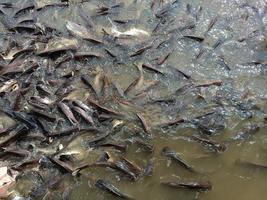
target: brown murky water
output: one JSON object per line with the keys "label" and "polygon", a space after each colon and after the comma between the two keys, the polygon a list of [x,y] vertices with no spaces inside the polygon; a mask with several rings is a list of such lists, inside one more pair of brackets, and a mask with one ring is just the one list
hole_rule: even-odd
{"label": "brown murky water", "polygon": [[[43,172],[49,180],[64,177],[58,187],[47,189],[39,199],[62,199],[62,192],[68,193],[68,198],[74,200],[97,199],[115,199],[117,198],[92,186],[91,178],[102,178],[111,182],[122,191],[137,199],[171,200],[178,199],[189,200],[193,199],[206,200],[243,199],[241,200],[264,199],[267,195],[266,187],[267,181],[267,168],[247,167],[238,165],[235,160],[240,159],[262,164],[267,166],[267,141],[266,128],[267,90],[267,37],[267,3],[263,0],[242,1],[224,0],[180,0],[173,4],[162,21],[154,15],[159,9],[157,2],[152,10],[150,0],[118,1],[88,1],[81,4],[79,0],[74,0],[68,7],[44,9],[37,16],[38,23],[46,24],[55,29],[63,36],[70,37],[66,27],[67,20],[82,24],[83,22],[79,14],[80,8],[93,17],[96,26],[94,32],[100,36],[103,27],[109,33],[115,24],[120,32],[135,28],[148,32],[149,36],[127,43],[118,47],[110,42],[105,47],[112,50],[119,56],[116,61],[106,54],[104,59],[90,59],[75,63],[81,67],[80,74],[86,74],[93,69],[99,74],[105,74],[111,82],[124,90],[140,75],[135,63],[150,62],[166,75],[165,76],[143,69],[143,82],[128,93],[127,100],[131,104],[107,102],[106,106],[127,114],[125,118],[119,119],[122,124],[116,129],[111,137],[114,142],[127,144],[127,151],[122,153],[111,148],[89,149],[85,142],[93,135],[85,134],[74,139],[64,151],[78,153],[77,164],[94,163],[104,150],[116,158],[123,155],[143,168],[152,160],[154,171],[152,176],[143,176],[135,181],[130,181],[115,170],[102,167],[93,167],[82,170],[78,178],[56,172],[53,175]],[[172,179],[176,180],[209,180],[212,184],[212,190],[205,192],[196,192],[191,190],[170,188],[161,184],[161,180]],[[226,144],[226,151],[218,153],[211,151],[199,143],[189,138],[193,135],[199,135]],[[162,127],[161,123],[174,120],[177,116],[192,120],[209,112],[215,112],[209,117],[198,118],[202,124],[208,124],[209,134],[203,132],[198,124],[184,123],[172,126]],[[195,169],[197,173],[190,172],[162,155],[161,150],[166,146],[172,148],[178,155]],[[177,69],[190,76],[194,83],[201,84],[211,80],[222,80],[222,86],[202,87],[198,90],[190,89],[180,93],[176,91],[190,82]],[[86,86],[76,78],[72,85],[79,89],[65,97],[70,100],[77,99],[84,100],[91,95]],[[131,57],[127,56],[137,50],[142,40],[145,42],[150,41],[156,46],[166,40],[160,47],[147,50],[141,56]],[[152,136],[147,137],[135,115],[136,112],[141,112],[151,128]],[[122,2],[122,8],[114,8],[108,15],[94,16],[99,5],[111,6]],[[239,132],[252,124],[260,127],[260,131],[238,139]],[[84,40],[79,39],[81,49],[104,52],[103,48]],[[11,197],[27,195],[27,184],[19,181]],[[137,138],[154,145],[153,153],[145,151],[133,142]],[[63,75],[73,70],[74,62],[69,62],[56,69],[56,73]],[[59,144],[66,145],[63,140],[55,142],[51,148],[37,148],[35,153],[41,152],[45,154],[55,151]],[[192,35],[206,38],[200,43],[183,37],[183,35]],[[175,103],[151,103],[151,100],[163,99],[174,98]],[[168,53],[172,52],[163,64],[157,65],[157,60]],[[12,122],[2,117],[0,126],[7,127]],[[111,23],[113,19],[130,20],[127,24]],[[217,15],[217,20],[212,28],[206,32],[210,23]],[[178,29],[191,23],[195,24],[193,28]],[[2,38],[7,32],[4,27],[0,27]],[[204,53],[196,60],[196,55],[204,48]],[[144,96],[136,97],[136,94],[141,94],[146,91]],[[156,32],[152,30],[161,22]],[[163,6],[172,1],[165,0]],[[213,46],[219,41],[218,47]],[[38,171],[38,166],[32,169]],[[39,0],[39,3],[48,2]],[[226,69],[225,64],[231,69]]]}

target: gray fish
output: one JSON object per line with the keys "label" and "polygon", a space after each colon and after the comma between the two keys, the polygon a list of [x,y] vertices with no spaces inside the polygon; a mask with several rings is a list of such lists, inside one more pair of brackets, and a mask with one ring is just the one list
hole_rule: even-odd
{"label": "gray fish", "polygon": [[75,106],[72,106],[71,108],[82,117],[85,121],[94,126],[94,122],[91,116],[87,114],[84,110],[79,107]]}
{"label": "gray fish", "polygon": [[128,196],[130,195],[124,194],[120,191],[120,190],[110,183],[102,179],[98,179],[95,184],[95,186],[112,194],[123,199],[133,199],[133,197]]}
{"label": "gray fish", "polygon": [[161,184],[172,187],[177,188],[184,188],[192,190],[196,190],[200,192],[204,192],[212,189],[212,185],[211,182],[207,181],[162,181]]}
{"label": "gray fish", "polygon": [[162,150],[162,154],[165,156],[170,158],[177,162],[183,167],[188,170],[192,172],[196,172],[195,171],[192,166],[189,165],[183,160],[178,156],[176,152],[168,147],[164,147]]}
{"label": "gray fish", "polygon": [[84,27],[80,25],[70,21],[67,21],[66,26],[67,30],[72,34],[83,39],[91,41],[97,43],[103,43],[103,41],[99,39],[98,39],[91,34],[87,29],[87,28]]}
{"label": "gray fish", "polygon": [[79,124],[75,117],[74,116],[69,106],[62,102],[60,102],[59,101],[58,106],[60,109],[65,115],[72,125],[77,126]]}

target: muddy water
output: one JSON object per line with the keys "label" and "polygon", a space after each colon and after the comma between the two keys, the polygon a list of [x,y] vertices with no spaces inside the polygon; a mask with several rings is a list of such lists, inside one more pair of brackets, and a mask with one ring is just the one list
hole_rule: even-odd
{"label": "muddy water", "polygon": [[[117,50],[112,44],[108,43],[107,48],[112,49],[118,56],[118,60],[114,62],[110,57],[100,61],[96,59],[88,60],[78,63],[81,67],[81,73],[85,74],[92,69],[107,75],[112,82],[124,90],[140,75],[135,63],[150,62],[163,72],[165,76],[143,69],[144,78],[142,85],[129,92],[128,99],[134,98],[136,94],[141,93],[154,81],[159,82],[147,90],[145,96],[137,98],[129,104],[116,104],[110,103],[106,105],[114,109],[127,113],[127,118],[121,119],[122,125],[112,137],[113,141],[127,144],[127,150],[123,155],[143,168],[152,160],[154,171],[152,176],[143,176],[136,181],[130,181],[119,173],[109,168],[97,167],[82,170],[79,177],[64,176],[59,188],[46,189],[46,196],[52,199],[61,199],[63,191],[68,193],[69,199],[77,200],[94,199],[115,199],[117,198],[94,187],[91,179],[102,178],[111,182],[122,191],[137,199],[173,200],[178,199],[189,200],[193,199],[206,200],[243,199],[241,200],[264,199],[267,194],[266,188],[267,180],[267,168],[244,167],[236,164],[236,160],[240,159],[267,165],[267,141],[265,116],[267,107],[267,68],[266,64],[267,58],[267,6],[264,0],[239,1],[225,0],[194,0],[190,1],[182,0],[175,2],[167,13],[155,34],[153,30],[161,20],[154,15],[159,9],[157,3],[151,10],[151,1],[147,0],[123,1],[89,1],[81,4],[79,0],[71,1],[69,7],[43,9],[38,15],[38,22],[47,24],[65,36],[69,36],[65,26],[67,20],[83,23],[79,15],[79,9],[83,9],[88,14],[92,16],[96,26],[95,30],[96,34],[101,34],[102,27],[109,33],[112,27],[109,19],[130,20],[126,25],[115,24],[121,32],[133,28],[137,28],[148,32],[150,36],[142,40],[147,41],[152,40],[154,45],[169,40],[158,48],[146,51],[140,56],[129,58],[128,54],[137,50],[138,40],[128,44],[126,48]],[[163,127],[159,124],[173,120],[177,117],[182,117],[186,119],[192,119],[210,112],[216,112],[208,121],[210,132],[207,138],[226,144],[226,151],[219,153],[212,152],[197,142],[190,139],[192,135],[206,136],[200,129],[189,123],[183,123],[178,125]],[[92,163],[101,155],[101,151],[90,149],[84,144],[88,136],[82,135],[74,140],[65,151],[70,152],[79,152],[78,163]],[[212,190],[201,193],[190,190],[170,188],[160,184],[162,180],[209,180],[212,184]],[[175,93],[176,90],[186,85],[190,82],[177,72],[177,69],[190,76],[194,83],[201,84],[211,80],[222,80],[222,86],[202,87],[198,90]],[[163,156],[161,152],[166,145],[176,151],[181,158],[194,167],[197,173],[189,172],[178,164]],[[73,86],[79,89],[66,98],[84,100],[90,94],[85,86],[79,81],[74,81]],[[99,5],[111,6],[122,2],[124,6],[105,16],[94,16]],[[152,128],[152,136],[148,138],[133,113],[139,110]],[[131,141],[138,137],[154,145],[154,151],[150,154]],[[249,126],[255,124],[260,127],[259,131],[244,138],[237,138],[239,132]],[[82,50],[99,50],[99,46],[86,41],[80,40]],[[57,69],[57,74],[65,74],[71,70],[73,63],[71,62]],[[182,38],[183,35],[192,35],[205,38],[202,43]],[[150,99],[167,99],[174,98],[176,103],[151,103]],[[161,65],[156,64],[156,59],[165,56],[168,52],[172,52],[165,62]],[[28,189],[20,185],[15,189],[20,196]],[[122,154],[112,149],[104,149],[116,158]],[[194,23],[194,29],[178,30],[190,23]],[[206,32],[210,23],[217,15],[217,20],[212,28]],[[204,48],[204,53],[196,60],[196,55]],[[214,46],[218,41],[222,41],[215,49]],[[10,122],[4,120],[3,126]],[[56,174],[49,179],[62,175]],[[163,6],[171,2],[166,0]],[[230,70],[226,69],[224,64],[228,65]],[[48,152],[39,148],[39,152]]]}

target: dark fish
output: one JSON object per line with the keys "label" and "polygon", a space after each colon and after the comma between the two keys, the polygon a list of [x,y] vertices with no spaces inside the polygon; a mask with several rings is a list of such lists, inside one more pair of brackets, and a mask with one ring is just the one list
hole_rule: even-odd
{"label": "dark fish", "polygon": [[175,67],[171,66],[168,66],[169,69],[170,67],[172,74],[176,75],[174,74],[178,73],[178,75],[181,75],[185,77],[183,78],[190,79],[191,79],[191,76],[180,70]]}
{"label": "dark fish", "polygon": [[30,152],[26,150],[14,149],[2,148],[4,149],[0,149],[0,157],[5,156],[11,156],[20,157],[27,158],[30,154]]}
{"label": "dark fish", "polygon": [[70,107],[72,108],[72,110],[79,114],[85,121],[94,126],[94,122],[92,117],[85,112],[84,110],[79,107],[75,106]]}
{"label": "dark fish", "polygon": [[199,50],[199,52],[197,54],[195,59],[199,59],[207,50],[205,48],[201,47]]}
{"label": "dark fish", "polygon": [[71,200],[71,191],[70,187],[66,187],[63,192],[62,195],[62,200]]}
{"label": "dark fish", "polygon": [[13,169],[19,171],[25,171],[25,168],[29,166],[38,166],[39,162],[39,159],[33,158],[29,158],[31,159],[27,159],[20,162],[12,166],[11,165],[11,169]]}
{"label": "dark fish", "polygon": [[222,45],[222,43],[226,40],[224,40],[220,38],[214,43],[215,44],[211,47],[215,50],[216,49],[221,45]]}
{"label": "dark fish", "polygon": [[79,125],[79,123],[74,116],[69,106],[62,102],[60,102],[59,101],[58,106],[60,109],[65,115],[71,124],[75,126]]}
{"label": "dark fish", "polygon": [[207,29],[205,33],[203,34],[205,35],[211,30],[217,21],[218,20],[218,16],[216,16],[211,19]]}
{"label": "dark fish", "polygon": [[158,58],[157,63],[158,65],[162,65],[168,58],[172,53],[172,51],[168,53],[160,58]]}
{"label": "dark fish", "polygon": [[235,164],[245,167],[253,168],[256,169],[267,169],[267,165],[257,163],[249,161],[238,159],[235,161]]}
{"label": "dark fish", "polygon": [[19,124],[21,125],[18,125],[15,129],[10,132],[8,137],[2,140],[1,139],[0,146],[1,147],[3,147],[8,145],[13,142],[20,137],[28,133],[29,129],[23,124]]}
{"label": "dark fish", "polygon": [[86,51],[88,52],[75,52],[74,57],[76,59],[87,57],[91,57],[102,58],[104,57],[104,55],[100,53],[91,51]]}
{"label": "dark fish", "polygon": [[25,113],[11,110],[9,109],[3,109],[0,111],[2,111],[10,117],[25,124],[28,128],[33,129],[37,128],[36,122],[34,120],[31,116]]}
{"label": "dark fish", "polygon": [[94,111],[93,109],[81,101],[79,100],[74,100],[72,103],[72,104],[77,106],[81,108],[85,111],[91,113],[95,112]]}
{"label": "dark fish", "polygon": [[219,56],[218,59],[218,63],[225,69],[229,71],[232,69],[228,66],[230,65],[227,65],[223,57],[221,56]]}
{"label": "dark fish", "polygon": [[214,141],[206,139],[196,136],[191,136],[192,139],[198,142],[199,142],[205,146],[207,146],[214,150],[214,151],[219,152],[223,152],[227,149],[226,148],[225,144],[216,142],[217,141]]}
{"label": "dark fish", "polygon": [[34,7],[34,2],[32,1],[24,1],[24,2],[21,6],[20,4],[20,8],[15,11],[13,15],[14,18],[18,18],[16,17],[20,16],[21,13],[25,13],[26,11],[34,9],[35,5]]}
{"label": "dark fish", "polygon": [[91,99],[88,98],[87,100],[89,104],[90,104],[99,110],[103,112],[108,114],[112,114],[118,116],[122,116],[122,114],[112,109],[104,107],[105,106],[102,106],[95,101]]}
{"label": "dark fish", "polygon": [[30,112],[34,115],[40,117],[41,117],[49,121],[54,122],[56,121],[56,117],[49,113],[48,112],[39,110],[32,108]]}
{"label": "dark fish", "polygon": [[100,95],[98,93],[92,85],[90,79],[91,78],[87,75],[82,75],[81,78],[82,82],[90,88],[96,96],[97,97]]}
{"label": "dark fish", "polygon": [[253,125],[248,125],[250,126],[245,127],[233,137],[231,137],[235,140],[238,140],[248,138],[249,136],[254,134],[260,130],[260,127],[256,124],[251,124]]}
{"label": "dark fish", "polygon": [[51,7],[65,7],[69,5],[69,3],[67,2],[59,2],[45,3],[41,2],[43,3],[39,5],[37,4],[36,10],[39,11],[46,8]]}
{"label": "dark fish", "polygon": [[205,38],[191,35],[184,35],[183,38],[186,38],[191,39],[195,41],[200,42],[200,43],[204,41],[204,39]]}
{"label": "dark fish", "polygon": [[51,132],[47,123],[41,119],[40,118],[36,118],[36,122],[37,122],[39,128],[43,131],[44,135],[46,135],[46,136],[50,134],[51,134]]}
{"label": "dark fish", "polygon": [[125,89],[124,94],[125,95],[126,95],[137,85],[140,80],[141,76],[137,78]]}
{"label": "dark fish", "polygon": [[164,73],[159,70],[151,65],[152,64],[147,63],[143,63],[142,66],[142,67],[151,71],[153,71],[162,75],[164,75]]}
{"label": "dark fish", "polygon": [[172,187],[177,188],[184,188],[192,190],[196,190],[200,192],[203,192],[208,191],[212,189],[212,185],[211,182],[207,181],[162,181],[161,184]]}
{"label": "dark fish", "polygon": [[97,145],[100,147],[112,147],[122,152],[125,152],[127,147],[126,145],[122,144],[108,143],[104,143]]}
{"label": "dark fish", "polygon": [[71,127],[69,128],[64,130],[58,131],[55,133],[49,134],[48,136],[53,138],[54,137],[59,137],[66,136],[70,135],[79,131],[79,128],[77,127]]}
{"label": "dark fish", "polygon": [[178,156],[176,152],[168,147],[164,147],[162,150],[162,154],[165,156],[170,158],[177,162],[183,167],[188,170],[192,172],[196,172],[195,171],[192,166],[189,165],[183,160]]}
{"label": "dark fish", "polygon": [[3,136],[7,134],[11,131],[16,128],[17,124],[14,125],[6,128],[1,128],[0,131],[0,136]]}
{"label": "dark fish", "polygon": [[129,57],[134,57],[143,53],[147,50],[151,48],[152,48],[152,46],[154,45],[150,44],[148,45],[147,45],[143,47],[142,47],[133,53],[129,55],[131,56]]}
{"label": "dark fish", "polygon": [[136,114],[136,115],[140,121],[145,132],[146,133],[150,135],[151,135],[151,128],[147,123],[147,122],[143,116],[141,114],[137,113]]}
{"label": "dark fish", "polygon": [[223,82],[222,80],[212,80],[210,81],[206,81],[206,83],[196,85],[195,87],[208,87],[213,85],[217,86],[221,86]]}
{"label": "dark fish", "polygon": [[103,83],[102,92],[102,97],[103,99],[107,98],[109,94],[108,93],[110,83],[109,78],[105,75],[104,74],[102,79]]}
{"label": "dark fish", "polygon": [[70,21],[69,20],[66,24],[66,27],[69,32],[74,35],[83,39],[88,40],[92,42],[99,43],[103,43],[103,41],[102,40],[95,37],[84,27],[80,25]]}
{"label": "dark fish", "polygon": [[135,176],[140,176],[142,172],[143,171],[141,167],[138,166],[138,165],[124,157],[123,155],[121,158],[127,165],[131,170],[133,172],[137,175]]}
{"label": "dark fish", "polygon": [[186,5],[186,11],[188,15],[191,14],[192,6],[192,4],[191,6],[188,2]]}
{"label": "dark fish", "polygon": [[151,153],[152,152],[154,151],[154,145],[149,143],[142,140],[138,140],[134,141],[140,146],[141,146],[141,148]]}
{"label": "dark fish", "polygon": [[77,7],[79,8],[79,12],[78,13],[81,18],[84,21],[87,28],[91,28],[95,27],[95,24],[90,16],[86,14],[82,8],[82,6]]}
{"label": "dark fish", "polygon": [[108,132],[105,133],[100,135],[88,141],[87,140],[87,144],[91,147],[96,146],[99,142],[104,140],[108,137],[110,133]]}
{"label": "dark fish", "polygon": [[154,169],[153,165],[153,161],[154,160],[150,159],[147,164],[144,170],[144,175],[148,176],[152,176],[153,174]]}
{"label": "dark fish", "polygon": [[71,175],[74,170],[74,168],[67,163],[59,160],[60,159],[49,157],[47,156],[48,159],[58,168],[65,173],[70,173]]}
{"label": "dark fish", "polygon": [[130,179],[136,181],[138,178],[139,174],[137,174],[133,171],[132,170],[130,167],[131,166],[126,165],[128,164],[126,163],[125,162],[121,160],[118,160],[113,163],[114,166],[112,167],[122,172],[127,175]]}
{"label": "dark fish", "polygon": [[162,126],[164,127],[165,126],[171,126],[176,125],[181,123],[186,122],[186,119],[178,117],[174,120],[165,122],[159,125]]}
{"label": "dark fish", "polygon": [[170,11],[173,7],[174,4],[178,2],[178,0],[175,0],[171,1],[165,5],[159,10],[155,13],[155,15],[157,18],[161,18],[165,16],[169,11],[170,13]]}
{"label": "dark fish", "polygon": [[120,190],[110,183],[102,179],[98,179],[95,184],[95,186],[112,194],[123,199],[134,199],[128,195],[122,193]]}
{"label": "dark fish", "polygon": [[113,51],[107,48],[105,48],[105,50],[112,58],[116,58],[117,56]]}
{"label": "dark fish", "polygon": [[199,19],[201,14],[202,14],[202,10],[203,10],[202,6],[199,6],[195,15],[196,21],[200,20]]}

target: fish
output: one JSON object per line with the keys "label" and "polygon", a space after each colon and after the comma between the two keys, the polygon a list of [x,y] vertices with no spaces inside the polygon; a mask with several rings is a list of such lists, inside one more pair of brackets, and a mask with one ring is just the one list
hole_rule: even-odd
{"label": "fish", "polygon": [[218,59],[218,63],[225,69],[229,71],[231,70],[231,69],[228,64],[227,64],[222,56],[219,56]]}
{"label": "fish", "polygon": [[22,135],[26,135],[27,134],[29,130],[24,124],[19,124],[21,125],[18,125],[15,129],[10,132],[8,137],[0,141],[0,148],[1,148],[8,145],[18,138],[22,136]]}
{"label": "fish", "polygon": [[73,39],[64,38],[62,37],[58,38],[56,37],[52,39],[46,44],[40,43],[36,43],[35,45],[36,51],[36,55],[44,55],[53,53],[63,51],[70,50],[74,50],[78,49],[78,42],[77,40],[72,38]]}
{"label": "fish", "polygon": [[146,133],[149,135],[151,135],[151,128],[147,123],[147,122],[143,116],[144,115],[139,114],[141,113],[136,113],[136,115],[140,121],[145,132]]}
{"label": "fish", "polygon": [[153,161],[154,160],[150,159],[147,164],[144,170],[144,175],[148,176],[152,176],[153,174],[154,169],[153,166]]}
{"label": "fish", "polygon": [[111,133],[107,132],[103,134],[101,134],[98,136],[88,141],[87,142],[88,146],[93,147],[95,146],[100,142],[106,139],[110,134]]}
{"label": "fish", "polygon": [[75,52],[73,56],[74,56],[75,60],[76,59],[87,57],[103,58],[104,58],[104,55],[98,52],[88,51],[78,51],[80,52]]}
{"label": "fish", "polygon": [[164,75],[164,73],[159,70],[151,65],[152,64],[147,63],[143,63],[142,66],[144,68],[151,71],[155,72],[159,74]]}
{"label": "fish", "polygon": [[163,56],[157,59],[157,63],[158,65],[162,65],[168,58],[172,53],[174,51],[172,51]]}
{"label": "fish", "polygon": [[66,104],[62,102],[60,102],[57,104],[59,108],[64,114],[72,125],[76,126],[80,124],[79,123],[75,117],[74,116],[69,106]]}
{"label": "fish", "polygon": [[121,191],[109,182],[102,179],[97,179],[95,183],[95,186],[112,194],[115,196],[116,196],[123,199],[132,199],[134,198],[130,196],[121,192]]}
{"label": "fish", "polygon": [[96,90],[94,86],[93,88],[92,82],[91,84],[90,77],[87,75],[82,75],[81,78],[82,82],[90,88],[97,97],[99,96],[99,94]]}
{"label": "fish", "polygon": [[144,79],[142,67],[143,66],[139,64],[135,64],[134,62],[134,66],[137,67],[137,68],[139,72],[139,77],[137,78],[125,89],[124,94],[125,95],[127,96],[130,91],[134,88],[139,87],[143,85]]}
{"label": "fish", "polygon": [[30,112],[34,115],[41,117],[49,121],[54,122],[56,121],[56,117],[51,114],[48,112],[40,110],[38,110],[34,108],[32,108]]}
{"label": "fish", "polygon": [[204,41],[204,38],[202,37],[200,37],[192,35],[183,35],[183,38],[186,38],[191,39],[200,43]]}
{"label": "fish", "polygon": [[136,142],[138,146],[142,146],[140,147],[146,151],[150,152],[151,154],[153,152],[155,148],[154,145],[149,143],[142,140],[137,140],[139,139],[135,140],[135,144]]}
{"label": "fish", "polygon": [[174,4],[178,2],[178,0],[173,0],[171,1],[170,1],[163,6],[162,7],[162,8],[158,10],[155,14],[156,18],[162,18],[172,9]]}
{"label": "fish", "polygon": [[123,155],[121,158],[122,162],[123,160],[126,164],[127,165],[128,165],[132,172],[133,172],[137,175],[135,176],[140,176],[142,173],[143,169],[136,164],[132,161],[131,161],[125,157]]}
{"label": "fish", "polygon": [[206,31],[204,34],[205,35],[210,31],[218,20],[219,18],[220,17],[216,16],[212,18],[209,23]]}
{"label": "fish", "polygon": [[222,143],[218,143],[218,142],[203,138],[196,136],[192,135],[194,136],[189,137],[195,141],[199,142],[205,146],[206,146],[212,149],[216,152],[224,152],[226,149],[226,145]]}
{"label": "fish", "polygon": [[103,144],[98,144],[99,147],[112,147],[122,152],[125,152],[127,147],[125,144],[121,144],[109,143],[101,143]]}
{"label": "fish", "polygon": [[112,37],[122,38],[126,38],[133,37],[137,38],[142,37],[149,37],[150,35],[150,33],[142,29],[134,28],[132,28],[123,32],[119,31],[116,25],[108,18],[108,19],[110,22],[112,26],[111,28],[111,32],[110,35],[114,36]]}
{"label": "fish", "polygon": [[161,123],[160,126],[164,127],[167,126],[171,126],[186,122],[187,120],[184,118],[180,117],[176,117],[176,119],[169,121]]}
{"label": "fish", "polygon": [[79,131],[79,128],[76,126],[72,127],[71,127],[64,130],[58,131],[56,133],[52,133],[48,132],[51,133],[46,136],[53,138],[56,137],[61,137],[70,135]]}
{"label": "fish", "polygon": [[71,109],[77,113],[87,122],[93,126],[95,126],[95,124],[92,117],[85,112],[82,108],[75,106],[71,106]]}
{"label": "fish", "polygon": [[147,50],[153,47],[153,45],[152,44],[148,44],[148,45],[142,47],[133,53],[129,55],[131,56],[129,57],[134,57],[138,55],[142,54]]}
{"label": "fish", "polygon": [[256,124],[250,124],[252,125],[248,125],[248,126],[243,128],[242,130],[235,134],[236,135],[232,137],[232,139],[237,140],[248,138],[250,136],[256,133],[260,130],[260,127]]}
{"label": "fish", "polygon": [[59,159],[48,156],[45,157],[47,158],[58,168],[63,172],[66,173],[70,173],[71,175],[74,170],[75,170],[74,167],[73,167],[67,163],[59,160]]}
{"label": "fish", "polygon": [[81,108],[85,111],[90,113],[94,113],[94,110],[90,107],[81,101],[79,100],[74,100],[73,99],[72,104]]}
{"label": "fish", "polygon": [[7,148],[3,148],[1,149],[0,150],[0,157],[8,155],[9,156],[13,156],[26,158],[30,156],[31,152],[27,151],[29,150],[13,149]]}
{"label": "fish", "polygon": [[105,113],[110,114],[117,116],[122,116],[122,114],[112,109],[108,108],[105,107],[99,104],[97,104],[99,103],[93,100],[88,98],[87,101],[87,102],[93,106],[97,109]]}
{"label": "fish", "polygon": [[212,189],[212,185],[210,181],[162,181],[161,184],[175,188],[184,188],[186,189],[195,190],[199,192],[203,192],[208,191]]}
{"label": "fish", "polygon": [[66,7],[70,4],[67,2],[47,2],[40,1],[36,2],[36,10],[39,11],[45,9],[49,7]]}
{"label": "fish", "polygon": [[4,108],[6,109],[0,109],[0,110],[6,114],[10,117],[26,125],[29,129],[33,129],[37,128],[36,122],[35,122],[34,118],[26,113],[17,111],[14,111],[8,108]]}
{"label": "fish", "polygon": [[206,83],[199,84],[194,87],[198,87],[196,88],[200,87],[208,87],[213,85],[217,86],[221,86],[223,82],[222,80],[213,80],[209,81],[204,82]]}
{"label": "fish", "polygon": [[121,160],[117,160],[113,163],[113,167],[111,167],[120,171],[124,174],[128,176],[131,180],[136,181],[138,178],[139,174],[136,174],[136,172],[132,170],[130,166],[128,164]]}
{"label": "fish", "polygon": [[240,166],[252,168],[257,169],[267,169],[267,165],[262,164],[258,163],[245,160],[239,159],[238,158],[235,162],[235,164],[239,165]]}
{"label": "fish", "polygon": [[195,172],[195,171],[192,166],[191,166],[188,164],[178,156],[176,152],[168,147],[164,147],[162,150],[162,153],[163,155],[172,159],[182,166],[183,167],[191,172]]}
{"label": "fish", "polygon": [[13,79],[11,79],[9,80],[4,82],[2,86],[0,88],[0,93],[6,93],[16,90],[17,87],[18,89],[18,84],[17,80]]}
{"label": "fish", "polygon": [[91,17],[88,15],[86,13],[82,8],[82,6],[78,6],[79,11],[78,14],[81,18],[85,22],[86,28],[93,28],[95,27],[95,23],[93,21],[92,17]]}
{"label": "fish", "polygon": [[102,40],[97,38],[90,33],[87,28],[84,27],[76,23],[69,21],[67,21],[66,26],[67,30],[72,34],[83,39],[88,40],[92,42],[99,43],[103,43],[103,41]]}

